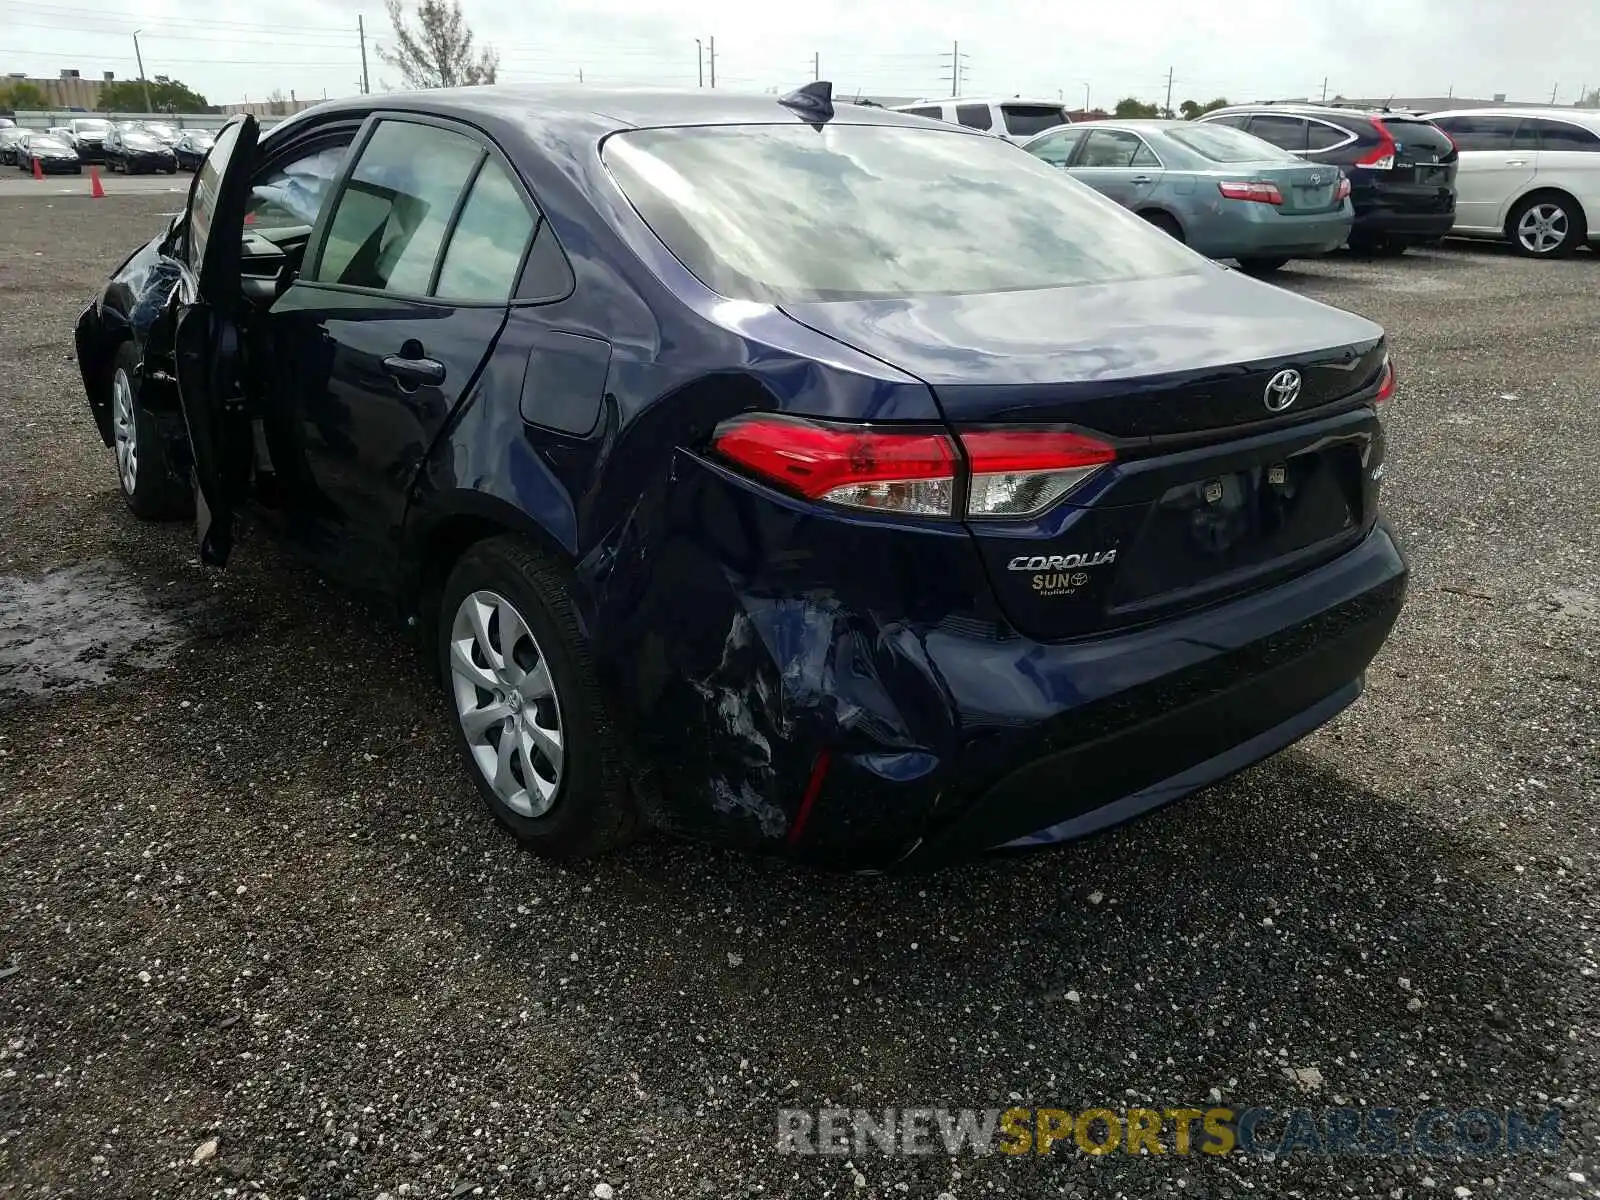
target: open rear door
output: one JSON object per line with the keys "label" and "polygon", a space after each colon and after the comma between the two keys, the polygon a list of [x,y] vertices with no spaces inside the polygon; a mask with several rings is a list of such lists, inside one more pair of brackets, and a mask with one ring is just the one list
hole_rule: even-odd
{"label": "open rear door", "polygon": [[240,384],[239,321],[243,301],[240,283],[240,258],[249,181],[255,162],[259,125],[246,114],[224,125],[192,185],[182,255],[190,271],[177,297],[179,307],[174,335],[176,378],[192,452],[201,561],[224,566],[231,548],[234,512],[250,481],[250,428]]}

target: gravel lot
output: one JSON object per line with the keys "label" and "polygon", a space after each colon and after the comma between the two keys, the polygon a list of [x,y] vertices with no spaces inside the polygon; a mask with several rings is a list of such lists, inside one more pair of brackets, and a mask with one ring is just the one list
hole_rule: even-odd
{"label": "gravel lot", "polygon": [[[990,860],[922,878],[844,878],[658,840],[590,867],[547,866],[499,835],[452,758],[442,711],[403,640],[255,536],[222,574],[199,567],[189,527],[139,525],[123,509],[75,376],[71,322],[119,256],[157,228],[171,196],[0,200],[0,972],[0,1097],[0,1197],[589,1196],[604,1182],[620,1197],[1355,1196],[1599,1196],[1599,671],[1600,255],[1534,264],[1489,247],[1437,250],[1390,263],[1339,258],[1288,272],[1285,286],[1366,313],[1390,328],[1402,375],[1391,431],[1388,503],[1416,568],[1410,603],[1359,704],[1318,735],[1239,779],[1109,835],[1044,855]],[[800,1159],[773,1152],[779,1107],[922,1105],[1205,1105],[1213,1088],[1227,1104],[1564,1108],[1560,1154],[1454,1160],[1108,1156]],[[1323,1083],[1310,1095],[1286,1071],[1314,1067]]]}

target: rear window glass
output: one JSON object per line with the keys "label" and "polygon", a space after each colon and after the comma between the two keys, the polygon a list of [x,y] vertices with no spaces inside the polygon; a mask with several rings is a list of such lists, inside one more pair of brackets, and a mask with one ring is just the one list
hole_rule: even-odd
{"label": "rear window glass", "polygon": [[1532,123],[1537,132],[1543,150],[1556,151],[1600,152],[1600,136],[1585,128],[1563,122],[1536,118]]}
{"label": "rear window glass", "polygon": [[1284,161],[1299,161],[1295,156],[1261,139],[1234,128],[1217,123],[1202,123],[1170,127],[1166,133],[1173,141],[1213,162],[1230,163]]}
{"label": "rear window glass", "polygon": [[1064,109],[1058,105],[1030,105],[1002,104],[1001,111],[1007,133],[1019,136],[1029,136],[1069,123]]}
{"label": "rear window glass", "polygon": [[1402,156],[1413,157],[1419,152],[1444,157],[1454,152],[1455,148],[1450,139],[1430,121],[1405,119],[1386,114],[1379,117],[1394,139]]}
{"label": "rear window glass", "polygon": [[1173,239],[1012,144],[930,128],[834,125],[816,129],[801,125],[722,126],[641,130],[614,135],[605,144],[603,159],[629,200],[670,250],[706,285],[723,296],[772,303],[892,298],[928,294],[966,294],[1083,285],[1196,271],[1200,261]]}
{"label": "rear window glass", "polygon": [[1312,120],[1308,122],[1308,149],[1315,151],[1322,151],[1346,144],[1353,140],[1353,136],[1349,131],[1322,121]]}

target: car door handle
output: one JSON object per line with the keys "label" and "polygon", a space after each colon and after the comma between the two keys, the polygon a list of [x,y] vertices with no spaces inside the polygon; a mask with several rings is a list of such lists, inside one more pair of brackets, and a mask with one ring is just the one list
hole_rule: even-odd
{"label": "car door handle", "polygon": [[1153,182],[1153,178],[1147,175],[1138,175],[1131,178],[1128,182],[1135,184],[1147,184]]}
{"label": "car door handle", "polygon": [[1505,165],[1512,166],[1521,166],[1526,165],[1526,159],[1509,159],[1505,161]]}
{"label": "car door handle", "polygon": [[425,383],[437,385],[443,382],[446,376],[446,368],[442,363],[428,358],[390,355],[382,359],[383,369],[403,386],[408,384],[413,387]]}

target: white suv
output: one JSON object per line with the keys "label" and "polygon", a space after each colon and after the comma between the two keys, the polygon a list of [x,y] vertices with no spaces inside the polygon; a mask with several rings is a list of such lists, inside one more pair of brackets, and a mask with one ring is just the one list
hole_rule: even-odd
{"label": "white suv", "polygon": [[1062,103],[1012,97],[1002,99],[956,98],[920,101],[914,104],[895,106],[894,110],[962,125],[969,128],[992,132],[1015,142],[1025,141],[1046,130],[1071,123]]}
{"label": "white suv", "polygon": [[1518,252],[1539,258],[1568,255],[1591,238],[1600,238],[1600,111],[1550,108],[1491,108],[1455,110],[1431,114],[1429,119],[1455,141],[1459,150],[1454,235],[1506,237]]}

